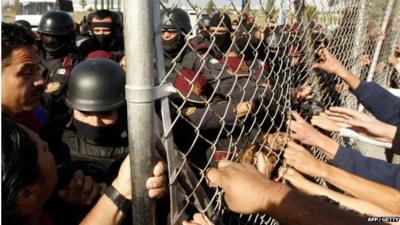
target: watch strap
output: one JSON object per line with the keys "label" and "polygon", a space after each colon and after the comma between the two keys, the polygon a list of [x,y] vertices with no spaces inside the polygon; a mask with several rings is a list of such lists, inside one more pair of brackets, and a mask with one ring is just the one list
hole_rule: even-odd
{"label": "watch strap", "polygon": [[130,213],[131,207],[131,201],[123,196],[113,185],[111,185],[106,189],[105,194],[125,215],[128,215]]}

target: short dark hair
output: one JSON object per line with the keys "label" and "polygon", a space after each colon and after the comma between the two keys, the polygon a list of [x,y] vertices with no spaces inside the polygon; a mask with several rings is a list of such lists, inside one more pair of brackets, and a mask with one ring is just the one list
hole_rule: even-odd
{"label": "short dark hair", "polygon": [[94,11],[94,15],[93,18],[102,19],[108,18],[108,17],[112,18],[112,19],[114,23],[114,15],[112,11],[104,9],[100,9],[102,10],[99,10],[95,12]]}
{"label": "short dark hair", "polygon": [[40,171],[39,166],[37,162],[38,156],[36,147],[33,144],[27,132],[20,127],[14,122],[4,117],[2,119],[2,141],[1,145],[2,175],[2,202],[3,224],[18,224],[21,218],[15,210],[17,199],[19,194],[24,186],[35,183],[38,180]]}
{"label": "short dark hair", "polygon": [[3,68],[9,64],[5,61],[11,56],[12,51],[19,48],[28,47],[33,47],[35,44],[35,39],[32,32],[30,32],[21,26],[15,24],[3,23],[2,21],[2,38],[2,44],[1,42],[2,50],[2,68]]}

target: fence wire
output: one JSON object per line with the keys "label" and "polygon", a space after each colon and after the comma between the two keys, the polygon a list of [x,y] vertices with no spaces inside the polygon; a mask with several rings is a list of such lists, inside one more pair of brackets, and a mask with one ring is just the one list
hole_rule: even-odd
{"label": "fence wire", "polygon": [[[278,224],[275,220],[267,215],[244,216],[231,213],[224,204],[222,191],[208,188],[205,178],[206,170],[222,159],[228,159],[233,161],[254,163],[254,155],[260,152],[266,155],[272,166],[270,178],[279,180],[279,168],[285,167],[282,149],[289,139],[288,126],[290,111],[295,110],[308,119],[331,106],[343,106],[356,109],[359,104],[345,83],[335,76],[311,69],[318,51],[324,45],[351,71],[365,81],[369,72],[373,74],[372,80],[386,87],[398,87],[400,80],[399,74],[388,63],[389,57],[393,55],[394,47],[399,41],[399,11],[400,4],[398,0],[289,0],[275,1],[271,0],[245,1],[228,0],[222,1],[171,0],[161,2],[160,8],[164,14],[180,8],[190,16],[191,26],[188,30],[171,16],[167,17],[170,23],[179,29],[166,29],[161,25],[161,31],[155,34],[178,33],[183,41],[178,45],[171,46],[163,51],[158,51],[158,60],[164,59],[165,73],[159,78],[158,85],[172,83],[177,91],[158,106],[158,112],[163,120],[165,148],[178,151],[168,157],[174,165],[169,165],[171,186],[175,194],[171,199],[172,223],[177,224],[195,212],[203,212],[217,224]],[[313,90],[313,100],[301,101],[295,98],[295,92],[308,86]],[[229,37],[221,37],[220,28],[229,27],[233,25]],[[342,144],[352,144],[335,133],[330,136]],[[319,160],[325,160],[325,155],[312,147],[311,151]],[[358,145],[360,151],[365,152],[370,146]],[[220,16],[218,22],[211,21],[218,12]],[[163,18],[156,15],[159,24],[164,23]],[[324,181],[316,178],[315,182],[325,185]],[[387,29],[382,29],[387,17]]]}

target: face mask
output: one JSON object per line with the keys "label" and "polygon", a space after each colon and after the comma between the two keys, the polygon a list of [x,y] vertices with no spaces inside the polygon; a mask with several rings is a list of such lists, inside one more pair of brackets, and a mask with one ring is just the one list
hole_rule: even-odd
{"label": "face mask", "polygon": [[98,126],[92,126],[90,125],[77,120],[74,118],[73,120],[73,124],[75,127],[77,131],[78,136],[85,139],[96,142],[97,143],[103,143],[111,141],[116,138],[115,137],[115,136],[120,134],[120,127],[118,122],[115,123],[110,125]]}
{"label": "face mask", "polygon": [[180,51],[182,46],[182,36],[183,35],[179,34],[173,39],[169,40],[163,40],[163,49],[166,53],[171,54],[176,53]]}
{"label": "face mask", "polygon": [[43,34],[42,39],[42,45],[45,50],[50,53],[53,53],[58,51],[65,46],[65,41],[63,38],[59,37],[45,36]]}
{"label": "face mask", "polygon": [[100,45],[100,46],[105,47],[110,47],[114,40],[114,38],[111,34],[109,35],[97,35],[95,36]]}
{"label": "face mask", "polygon": [[214,35],[215,41],[216,46],[218,47],[220,51],[225,52],[228,50],[232,42],[229,31],[224,33],[225,34],[216,34]]}

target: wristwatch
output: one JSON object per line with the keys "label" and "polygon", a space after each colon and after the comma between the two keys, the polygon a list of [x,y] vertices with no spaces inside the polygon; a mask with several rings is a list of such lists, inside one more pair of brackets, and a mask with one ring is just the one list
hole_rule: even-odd
{"label": "wristwatch", "polygon": [[130,214],[132,202],[128,199],[123,196],[113,185],[111,185],[106,189],[105,194],[118,208],[120,210],[126,215]]}

